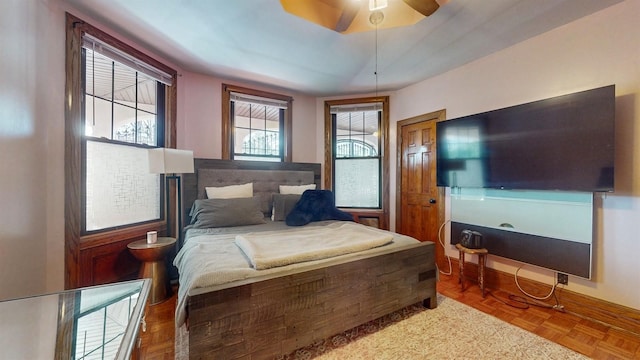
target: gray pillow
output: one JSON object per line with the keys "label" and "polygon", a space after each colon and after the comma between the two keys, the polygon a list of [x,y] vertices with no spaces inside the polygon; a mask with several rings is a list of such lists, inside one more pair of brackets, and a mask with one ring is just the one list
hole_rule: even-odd
{"label": "gray pillow", "polygon": [[300,199],[302,195],[294,194],[281,194],[277,193],[273,195],[273,214],[272,221],[284,221],[295,205]]}
{"label": "gray pillow", "polygon": [[249,198],[219,199],[200,199],[195,201],[192,207],[190,215],[191,217],[191,223],[190,228],[210,228],[260,224],[265,223],[264,216],[260,209],[260,203],[257,197]]}

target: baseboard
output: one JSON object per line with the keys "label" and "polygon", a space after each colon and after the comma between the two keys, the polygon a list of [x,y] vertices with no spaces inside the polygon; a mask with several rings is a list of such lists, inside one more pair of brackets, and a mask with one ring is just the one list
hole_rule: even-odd
{"label": "baseboard", "polygon": [[[564,306],[565,311],[581,317],[587,318],[640,335],[640,311],[634,309],[557,287],[556,291],[560,304]],[[516,285],[514,279],[514,275],[487,267],[485,271],[485,286],[489,289],[501,290],[511,294],[522,296],[522,294]],[[518,277],[518,284],[530,294],[536,296],[546,296],[550,291],[552,286],[534,280]],[[472,282],[477,282],[477,264],[466,262],[465,267],[465,279]],[[459,263],[457,259],[451,258],[455,276],[458,276]],[[542,302],[555,306],[555,299],[553,298]]]}

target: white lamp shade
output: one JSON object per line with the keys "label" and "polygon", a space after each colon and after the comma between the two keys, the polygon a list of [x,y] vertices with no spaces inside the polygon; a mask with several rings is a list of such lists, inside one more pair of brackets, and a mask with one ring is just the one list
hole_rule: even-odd
{"label": "white lamp shade", "polygon": [[167,148],[156,148],[148,150],[149,166],[149,172],[152,173],[162,174],[193,173],[194,169],[193,151],[189,150],[182,150]]}

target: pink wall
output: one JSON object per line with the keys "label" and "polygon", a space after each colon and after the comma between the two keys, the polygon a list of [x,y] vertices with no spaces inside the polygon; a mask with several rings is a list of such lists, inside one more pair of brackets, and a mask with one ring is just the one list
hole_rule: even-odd
{"label": "pink wall", "polygon": [[178,148],[193,149],[195,157],[212,158],[221,158],[222,151],[221,144],[222,135],[221,108],[221,95],[223,83],[276,93],[293,97],[292,122],[292,153],[293,161],[302,162],[318,162],[316,155],[317,142],[315,116],[315,98],[287,91],[222,79],[212,76],[194,73],[184,72],[178,79]]}
{"label": "pink wall", "polygon": [[0,135],[0,166],[3,170],[0,180],[0,299],[22,296],[61,288],[63,284],[64,190],[64,15],[58,10],[54,1],[43,0],[38,2],[0,1],[0,29],[3,51],[0,57]]}
{"label": "pink wall", "polygon": [[[640,263],[628,254],[640,253],[640,242],[635,235],[639,230],[640,208],[640,168],[638,160],[640,152],[640,80],[640,30],[637,20],[640,9],[640,0],[629,0],[441,75],[398,91],[391,99],[392,139],[396,138],[395,122],[421,114],[443,109],[447,110],[447,119],[611,84],[616,84],[616,193],[596,196],[594,268],[593,280],[570,277],[568,289],[612,302],[640,309],[640,288],[628,285],[637,282],[637,276],[640,272]],[[554,280],[554,273],[526,265],[518,275],[552,284]],[[489,255],[489,267],[512,273],[522,264]],[[394,142],[391,147],[392,170],[396,165],[396,147]],[[395,195],[392,191],[392,215],[395,219]],[[447,253],[451,256],[458,256],[447,243]],[[395,189],[395,173],[391,178],[391,189]]]}

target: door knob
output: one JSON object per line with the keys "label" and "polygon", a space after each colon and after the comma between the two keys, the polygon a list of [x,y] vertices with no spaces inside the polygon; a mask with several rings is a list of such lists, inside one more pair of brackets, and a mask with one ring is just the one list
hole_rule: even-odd
{"label": "door knob", "polygon": [[436,203],[436,199],[431,198],[430,200],[429,198],[429,203],[431,204],[435,204]]}

